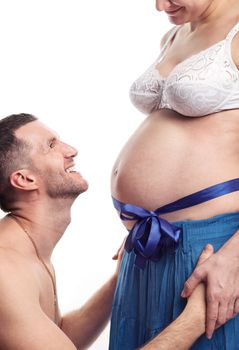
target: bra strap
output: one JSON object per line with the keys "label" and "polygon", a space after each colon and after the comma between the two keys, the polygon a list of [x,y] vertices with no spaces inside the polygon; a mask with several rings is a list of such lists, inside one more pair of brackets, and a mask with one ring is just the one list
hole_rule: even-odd
{"label": "bra strap", "polygon": [[165,42],[163,46],[162,45],[161,54],[163,54],[168,47],[171,42],[175,37],[177,33],[180,28],[181,27],[177,25],[172,28],[171,29]]}
{"label": "bra strap", "polygon": [[239,21],[237,24],[236,22],[236,26],[235,24],[232,29],[231,29],[227,35],[225,41],[226,39],[226,46],[227,50],[229,47],[229,52],[231,52],[231,43],[235,35],[238,33],[239,29]]}

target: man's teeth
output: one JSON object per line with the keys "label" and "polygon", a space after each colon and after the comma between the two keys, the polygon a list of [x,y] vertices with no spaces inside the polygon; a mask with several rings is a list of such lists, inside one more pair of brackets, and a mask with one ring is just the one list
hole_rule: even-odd
{"label": "man's teeth", "polygon": [[75,172],[76,170],[75,171],[75,166],[73,166],[71,167],[66,169],[67,174],[68,173]]}

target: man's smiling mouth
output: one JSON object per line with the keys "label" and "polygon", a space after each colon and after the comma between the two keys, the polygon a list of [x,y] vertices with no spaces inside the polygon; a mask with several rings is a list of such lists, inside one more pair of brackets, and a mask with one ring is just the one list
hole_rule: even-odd
{"label": "man's smiling mouth", "polygon": [[75,165],[74,165],[70,167],[64,170],[68,173],[76,172]]}

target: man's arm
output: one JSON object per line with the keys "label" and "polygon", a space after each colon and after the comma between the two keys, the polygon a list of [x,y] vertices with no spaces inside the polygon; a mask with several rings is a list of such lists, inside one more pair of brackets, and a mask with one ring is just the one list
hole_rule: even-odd
{"label": "man's arm", "polygon": [[116,284],[124,249],[125,238],[123,243],[113,258],[114,260],[118,260],[116,271],[113,275],[80,309],[69,313],[62,317],[61,330],[70,338],[77,348],[82,349],[88,348],[100,334],[108,322],[111,313],[113,297],[114,295]]}
{"label": "man's arm", "polygon": [[116,284],[117,277],[115,274],[111,279],[102,286],[92,297],[89,301],[78,310],[69,313],[62,318],[62,331],[68,336],[78,349],[85,349],[90,346],[102,331],[106,325],[109,319],[110,313],[111,315],[112,302]]}
{"label": "man's arm", "polygon": [[205,331],[205,288],[203,284],[200,284],[196,289],[189,300],[184,310],[177,319],[173,322],[157,336],[145,346],[140,349],[145,350],[188,350],[200,335],[202,335]]}

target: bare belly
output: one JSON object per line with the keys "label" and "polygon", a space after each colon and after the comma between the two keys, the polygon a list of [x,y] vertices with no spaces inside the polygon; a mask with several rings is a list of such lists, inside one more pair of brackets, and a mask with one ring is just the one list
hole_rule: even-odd
{"label": "bare belly", "polygon": [[[152,210],[199,190],[224,181],[239,177],[239,110],[227,111],[217,114],[199,118],[184,117],[170,110],[161,110],[151,114],[139,127],[126,144],[120,153],[113,168],[111,185],[112,196],[123,202],[137,205],[147,209]],[[236,192],[190,208],[164,215],[168,220],[201,219],[226,212],[239,211],[239,194]]]}

